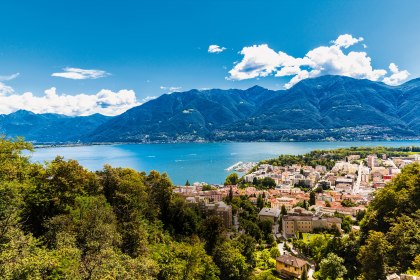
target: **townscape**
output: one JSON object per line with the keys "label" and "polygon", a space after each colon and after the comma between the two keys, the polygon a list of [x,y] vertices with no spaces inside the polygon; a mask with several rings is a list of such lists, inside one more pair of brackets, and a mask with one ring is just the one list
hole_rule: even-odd
{"label": "townscape", "polygon": [[[173,191],[186,199],[189,203],[198,204],[204,213],[213,213],[220,217],[225,227],[237,231],[245,233],[247,229],[241,222],[241,209],[234,209],[226,203],[230,196],[245,198],[257,208],[259,221],[271,221],[273,240],[280,240],[278,247],[280,254],[276,259],[276,271],[285,278],[301,278],[304,273],[308,273],[308,279],[312,279],[315,267],[298,248],[292,248],[296,240],[302,238],[302,234],[311,234],[323,232],[335,232],[347,234],[360,231],[359,223],[365,214],[369,204],[375,196],[376,191],[382,189],[397,176],[405,166],[415,163],[420,163],[420,153],[390,156],[385,152],[363,156],[359,153],[352,154],[349,150],[349,154],[342,158],[326,165],[308,165],[300,164],[280,165],[275,161],[265,161],[258,163],[246,163],[240,162],[226,169],[247,172],[241,179],[234,173],[227,177],[225,185],[211,185],[204,183],[195,183],[191,185],[188,181],[185,186],[179,186]],[[407,275],[403,275],[401,279],[416,279]],[[395,275],[391,275],[389,279],[397,279]]]}

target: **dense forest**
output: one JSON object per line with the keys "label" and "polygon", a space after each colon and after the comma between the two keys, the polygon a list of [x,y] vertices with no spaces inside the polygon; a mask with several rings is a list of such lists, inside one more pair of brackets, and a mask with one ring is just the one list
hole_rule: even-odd
{"label": "dense forest", "polygon": [[[8,140],[2,138],[0,142],[0,279],[192,279],[220,279],[224,280],[259,279],[279,279],[271,273],[255,273],[258,267],[272,268],[272,258],[278,255],[277,244],[271,233],[271,224],[257,220],[258,209],[246,196],[238,197],[229,196],[225,199],[239,215],[240,225],[244,232],[240,234],[224,227],[217,216],[205,216],[195,204],[188,204],[173,192],[173,186],[168,176],[154,171],[148,174],[130,169],[107,166],[96,172],[89,171],[73,160],[64,160],[61,156],[46,164],[32,163],[24,151],[33,149],[31,144],[20,139]],[[402,173],[385,188],[377,193],[366,214],[361,220],[361,233],[338,235],[307,248],[308,257],[316,261],[319,268],[318,279],[340,279],[326,277],[323,271],[331,263],[344,267],[340,275],[345,279],[383,279],[388,272],[408,272],[420,274],[420,164],[413,164],[403,169]]]}

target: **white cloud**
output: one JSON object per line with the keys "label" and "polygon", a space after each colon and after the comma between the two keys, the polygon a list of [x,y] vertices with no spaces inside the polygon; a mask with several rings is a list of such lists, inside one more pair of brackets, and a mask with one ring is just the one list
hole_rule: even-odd
{"label": "white cloud", "polygon": [[160,86],[160,89],[168,92],[169,93],[177,92],[181,90],[183,88],[181,87],[177,87],[173,86],[169,87],[165,86]]}
{"label": "white cloud", "polygon": [[5,83],[0,82],[0,97],[4,95],[11,94],[14,92],[13,88],[4,84]]}
{"label": "white cloud", "polygon": [[352,35],[346,34],[342,35],[340,35],[337,39],[332,42],[333,43],[337,46],[347,48],[353,45],[363,41],[364,39],[363,37],[355,38]]}
{"label": "white cloud", "polygon": [[[136,96],[134,91],[125,89],[115,92],[105,89],[100,90],[98,93],[89,95],[87,94],[69,95],[65,94],[58,94],[55,87],[45,90],[44,96],[36,96],[30,92],[26,92],[22,94],[18,94],[10,87],[0,83],[0,114],[8,114],[21,109],[31,111],[35,113],[54,113],[72,116],[83,116],[98,113],[105,115],[112,116],[120,114],[131,108],[143,104],[137,101]],[[147,97],[148,100],[153,97]]]}
{"label": "white cloud", "polygon": [[371,63],[371,59],[366,52],[360,51],[353,51],[345,52],[342,50],[348,48],[363,41],[363,37],[355,38],[348,34],[338,36],[336,40],[332,41],[330,46],[321,46],[311,50],[303,58],[296,58],[281,51],[277,52],[272,49],[266,44],[244,47],[240,53],[243,55],[242,61],[236,64],[229,72],[227,79],[234,80],[240,80],[264,77],[271,75],[278,77],[283,77],[287,76],[292,78],[285,84],[285,88],[289,88],[298,82],[304,79],[328,74],[370,79],[374,81],[382,81],[391,85],[398,85],[407,79],[409,74],[406,70],[400,71],[395,67],[391,67],[392,76],[386,77],[387,71],[383,69],[374,69]]}
{"label": "white cloud", "polygon": [[146,97],[141,100],[141,103],[145,103],[149,101],[153,100],[157,98],[157,96],[148,96]]}
{"label": "white cloud", "polygon": [[400,71],[398,67],[395,63],[391,63],[389,66],[389,68],[392,74],[391,75],[391,76],[384,78],[383,82],[389,85],[398,85],[402,83],[403,81],[407,80],[410,74],[407,70]]}
{"label": "white cloud", "polygon": [[224,47],[223,47],[216,45],[210,45],[208,48],[208,52],[211,53],[220,53],[224,51],[225,50],[227,49]]}
{"label": "white cloud", "polygon": [[87,79],[95,79],[105,77],[110,75],[110,73],[105,72],[107,71],[93,69],[87,70],[89,69],[74,68],[68,67],[63,69],[64,72],[51,73],[53,74],[50,76],[59,77],[70,79],[80,80]]}
{"label": "white cloud", "polygon": [[12,80],[16,78],[21,74],[19,73],[14,73],[14,74],[2,76],[0,76],[0,81],[7,81]]}

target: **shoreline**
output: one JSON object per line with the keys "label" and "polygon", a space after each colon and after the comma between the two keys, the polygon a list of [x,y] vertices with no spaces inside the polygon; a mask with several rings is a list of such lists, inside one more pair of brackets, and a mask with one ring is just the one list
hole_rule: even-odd
{"label": "shoreline", "polygon": [[96,146],[101,146],[124,145],[139,145],[146,144],[144,145],[157,144],[197,144],[236,143],[339,143],[360,142],[364,142],[368,143],[373,142],[385,142],[383,143],[392,142],[401,142],[420,141],[420,137],[415,139],[389,139],[367,140],[339,140],[333,141],[329,140],[309,141],[180,141],[158,142],[103,142],[81,143],[43,143],[37,144],[33,143],[34,149],[51,148],[73,147]]}

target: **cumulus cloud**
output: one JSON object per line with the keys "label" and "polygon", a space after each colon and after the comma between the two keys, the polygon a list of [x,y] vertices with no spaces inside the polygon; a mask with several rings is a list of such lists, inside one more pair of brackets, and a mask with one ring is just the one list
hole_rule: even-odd
{"label": "cumulus cloud", "polygon": [[0,96],[10,94],[14,92],[13,88],[4,84],[5,83],[0,82]]}
{"label": "cumulus cloud", "polygon": [[21,74],[19,73],[15,73],[10,75],[5,75],[1,76],[0,74],[0,81],[7,81],[12,80],[16,78]]}
{"label": "cumulus cloud", "polygon": [[218,45],[210,45],[208,48],[208,52],[211,53],[220,53],[224,51],[225,50],[227,49],[224,47],[222,47]]}
{"label": "cumulus cloud", "polygon": [[[0,114],[8,114],[21,109],[31,111],[35,113],[51,113],[62,114],[70,116],[84,116],[98,113],[110,116],[118,115],[135,106],[141,105],[141,102],[138,102],[134,91],[125,89],[115,92],[105,89],[100,90],[97,94],[80,94],[76,95],[58,94],[55,87],[45,90],[44,96],[36,96],[30,92],[26,92],[22,94],[18,94],[10,87],[0,83]],[[148,97],[149,100],[154,97]]]}
{"label": "cumulus cloud", "polygon": [[164,86],[160,86],[160,89],[168,92],[169,93],[177,92],[181,90],[182,88],[183,87],[169,86],[171,87]]}
{"label": "cumulus cloud", "polygon": [[364,39],[363,37],[355,38],[351,35],[347,34],[343,34],[345,35],[340,35],[337,39],[332,42],[333,43],[337,46],[347,48],[353,45],[363,41]]}
{"label": "cumulus cloud", "polygon": [[389,85],[398,85],[407,80],[410,74],[407,70],[404,70],[400,71],[397,65],[393,63],[392,62],[389,66],[389,68],[392,74],[390,75],[392,76],[386,77],[384,78],[383,82]]}
{"label": "cumulus cloud", "polygon": [[291,77],[289,81],[285,84],[285,88],[289,88],[301,80],[328,74],[370,79],[374,81],[382,81],[390,85],[398,85],[407,79],[409,74],[406,70],[400,71],[395,64],[390,65],[391,75],[387,76],[387,70],[383,69],[374,69],[371,63],[371,58],[363,51],[343,51],[363,41],[363,37],[355,38],[349,34],[345,34],[332,41],[330,46],[321,46],[311,50],[302,58],[291,56],[281,51],[277,52],[272,49],[266,44],[252,46],[243,48],[240,53],[243,57],[241,61],[234,66],[229,72],[227,79],[234,80],[240,80],[264,77],[271,75],[278,77]]}
{"label": "cumulus cloud", "polygon": [[105,77],[111,75],[105,71],[101,70],[93,69],[87,70],[89,69],[74,68],[68,67],[63,69],[64,72],[51,73],[53,74],[50,76],[56,77],[60,77],[70,79],[80,80],[87,79],[95,79]]}

